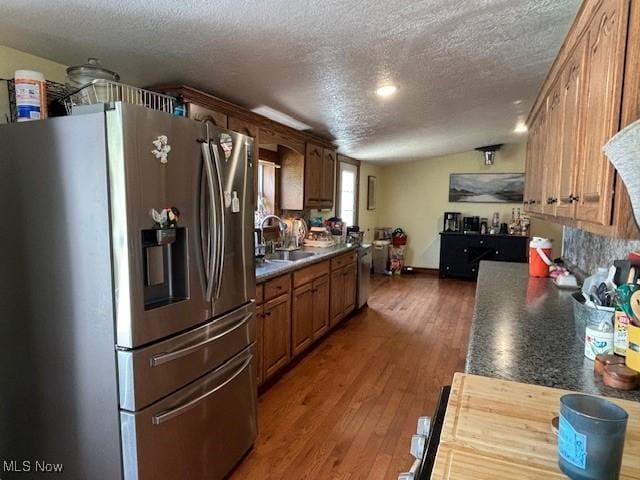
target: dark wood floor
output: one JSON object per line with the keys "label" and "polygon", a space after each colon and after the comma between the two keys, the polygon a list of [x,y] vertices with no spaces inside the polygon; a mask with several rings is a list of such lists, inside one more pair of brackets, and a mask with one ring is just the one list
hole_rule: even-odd
{"label": "dark wood floor", "polygon": [[333,332],[298,364],[261,395],[259,403],[259,434],[255,448],[233,474],[232,480],[249,479],[272,480],[295,479],[395,479],[410,466],[409,444],[419,416],[432,414],[441,386],[450,383],[454,372],[463,370],[475,293],[475,283],[439,279],[434,276],[417,275],[401,278],[375,277],[368,306]]}

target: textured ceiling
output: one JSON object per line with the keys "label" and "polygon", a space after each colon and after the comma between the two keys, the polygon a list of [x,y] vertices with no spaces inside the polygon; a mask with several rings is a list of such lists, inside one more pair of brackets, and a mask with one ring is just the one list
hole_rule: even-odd
{"label": "textured ceiling", "polygon": [[[216,1],[194,0],[0,0],[0,43],[70,65],[82,63],[90,56],[99,57],[105,66],[120,72],[123,82],[138,85],[180,82],[195,86],[249,108],[265,105],[280,110],[312,126],[315,132],[334,137],[341,151],[356,158],[389,162],[466,150],[482,145],[521,140],[512,131],[519,115],[526,115],[581,1],[577,0],[425,0],[421,1],[355,0],[220,0]],[[395,96],[381,100],[372,91],[384,82],[395,82],[400,88]]]}

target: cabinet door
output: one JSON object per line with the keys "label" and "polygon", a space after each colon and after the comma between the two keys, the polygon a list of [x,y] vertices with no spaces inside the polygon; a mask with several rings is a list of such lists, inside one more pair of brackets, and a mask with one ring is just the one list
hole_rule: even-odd
{"label": "cabinet door", "polygon": [[187,116],[191,119],[199,121],[210,121],[216,126],[223,128],[227,128],[228,124],[227,115],[223,114],[194,103],[188,103],[188,107]]}
{"label": "cabinet door", "polygon": [[264,304],[263,346],[264,372],[263,380],[266,380],[275,374],[283,367],[288,364],[291,358],[291,316],[289,294],[284,294]]}
{"label": "cabinet door", "polygon": [[580,105],[583,88],[585,71],[585,54],[586,36],[582,41],[576,46],[570,56],[562,73],[561,84],[561,91],[563,108],[562,127],[563,134],[561,142],[562,153],[559,173],[558,200],[556,208],[556,216],[566,218],[575,218],[576,181],[580,163],[580,153],[582,146],[582,128],[580,112]]}
{"label": "cabinet door", "polygon": [[326,333],[329,327],[330,321],[330,286],[329,275],[325,275],[313,281],[313,338],[316,339],[320,337]]}
{"label": "cabinet door", "polygon": [[292,309],[292,354],[294,357],[303,352],[311,344],[313,336],[313,287],[311,283],[307,283],[297,288],[293,291]]}
{"label": "cabinet door", "polygon": [[337,324],[341,319],[344,311],[344,300],[345,296],[344,287],[344,274],[343,276],[344,267],[331,272],[331,285],[330,283],[331,298],[330,302],[331,320],[330,325],[333,326]]}
{"label": "cabinet door", "polygon": [[347,316],[354,311],[356,303],[357,275],[357,264],[352,264],[345,267],[343,275],[344,279],[344,291],[343,316]]}
{"label": "cabinet door", "polygon": [[[252,161],[257,162],[259,157],[259,134],[260,130],[257,126],[234,117],[229,117],[228,122],[228,129],[240,133],[253,138],[253,144],[251,152],[252,156]],[[252,197],[254,200],[254,207],[257,200],[258,184],[258,170],[257,166],[254,170],[254,194]]]}
{"label": "cabinet door", "polygon": [[261,306],[256,307],[256,312],[255,316],[256,320],[256,355],[257,359],[256,363],[257,367],[257,385],[259,386],[263,383],[264,353],[263,348],[264,342],[263,338],[264,324],[264,308],[261,304]]}
{"label": "cabinet door", "polygon": [[593,17],[587,31],[588,39],[586,58],[587,77],[585,95],[583,94],[584,148],[577,213],[577,218],[593,223],[606,225],[610,223],[613,202],[614,168],[602,152],[602,148],[609,138],[619,130],[621,95],[628,11],[628,0],[604,0],[597,12]]}
{"label": "cabinet door", "polygon": [[561,97],[561,83],[557,80],[551,87],[547,101],[548,108],[547,123],[547,133],[545,144],[545,157],[543,163],[543,197],[542,212],[545,214],[555,216],[558,199],[558,190],[559,172],[562,162],[562,141],[563,137],[562,124],[563,113]]}
{"label": "cabinet door", "polygon": [[323,152],[322,186],[321,198],[325,203],[325,207],[330,208],[333,206],[334,196],[334,178],[336,166],[336,152],[328,149],[324,149]]}
{"label": "cabinet door", "polygon": [[526,183],[526,190],[525,207],[526,211],[536,213],[541,213],[543,206],[543,188],[545,151],[546,129],[546,103],[545,101],[532,119],[527,148]]}
{"label": "cabinet door", "polygon": [[323,159],[323,148],[317,145],[311,143],[307,143],[306,148],[304,180],[304,189],[305,207],[312,208],[316,208],[323,205],[322,193]]}

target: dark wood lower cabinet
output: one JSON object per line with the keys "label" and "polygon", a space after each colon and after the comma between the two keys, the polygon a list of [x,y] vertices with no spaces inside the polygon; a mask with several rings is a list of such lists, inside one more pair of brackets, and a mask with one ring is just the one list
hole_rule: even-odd
{"label": "dark wood lower cabinet", "polygon": [[267,380],[289,363],[291,356],[291,304],[289,294],[287,293],[264,304],[263,341],[263,381]]}

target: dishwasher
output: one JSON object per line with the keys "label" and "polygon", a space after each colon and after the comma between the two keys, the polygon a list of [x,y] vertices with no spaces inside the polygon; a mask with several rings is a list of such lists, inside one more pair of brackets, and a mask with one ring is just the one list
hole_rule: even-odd
{"label": "dishwasher", "polygon": [[358,262],[357,291],[357,308],[360,309],[367,303],[369,294],[370,279],[372,260],[371,245],[362,245],[357,248]]}

